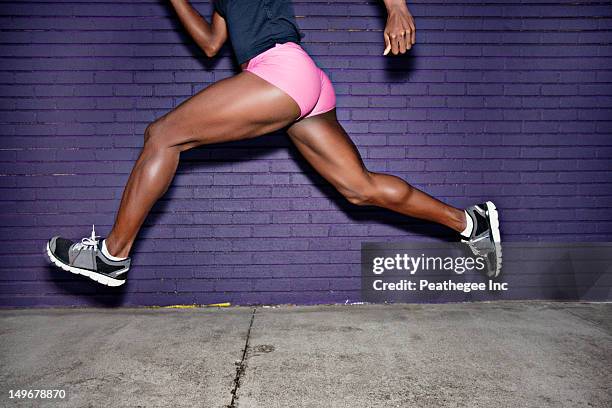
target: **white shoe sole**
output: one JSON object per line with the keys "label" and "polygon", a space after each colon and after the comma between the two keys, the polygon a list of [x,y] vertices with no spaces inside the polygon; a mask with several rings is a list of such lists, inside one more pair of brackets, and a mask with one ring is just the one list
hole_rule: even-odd
{"label": "white shoe sole", "polygon": [[499,219],[498,212],[495,205],[491,201],[487,201],[486,204],[487,208],[487,212],[489,216],[490,223],[496,255],[497,265],[496,272],[493,277],[497,277],[500,273],[502,261],[501,240],[499,224]]}
{"label": "white shoe sole", "polygon": [[125,280],[120,280],[99,274],[95,272],[71,266],[64,263],[54,255],[50,249],[49,242],[47,242],[46,245],[45,252],[51,263],[65,271],[80,275],[85,276],[97,282],[107,286],[114,287],[122,286],[125,282]]}
{"label": "white shoe sole", "polygon": [[495,243],[500,243],[501,241],[499,226],[499,220],[498,213],[495,205],[491,201],[487,201],[486,204],[487,208],[487,212],[489,216],[491,229],[492,231],[493,239]]}

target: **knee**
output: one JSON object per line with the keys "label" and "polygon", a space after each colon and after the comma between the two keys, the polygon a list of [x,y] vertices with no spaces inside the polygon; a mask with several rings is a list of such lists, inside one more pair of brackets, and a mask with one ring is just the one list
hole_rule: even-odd
{"label": "knee", "polygon": [[349,194],[344,194],[345,198],[351,203],[355,205],[362,206],[369,205],[371,204],[371,200],[369,196],[366,194],[361,193],[363,192],[352,192]]}
{"label": "knee", "polygon": [[341,194],[351,203],[360,206],[370,205],[375,204],[376,194],[376,189],[374,184],[369,177],[365,176],[362,179],[349,185],[346,185],[338,188]]}
{"label": "knee", "polygon": [[160,118],[153,122],[148,125],[145,130],[144,135],[144,148],[159,148],[163,147],[162,142],[164,139],[163,134],[165,133],[162,129],[162,119]]}

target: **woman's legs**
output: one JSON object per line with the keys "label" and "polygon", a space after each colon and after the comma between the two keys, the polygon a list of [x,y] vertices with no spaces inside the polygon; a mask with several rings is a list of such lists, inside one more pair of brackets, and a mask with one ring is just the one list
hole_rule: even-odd
{"label": "woman's legs", "polygon": [[371,172],[366,169],[356,147],[337,120],[335,110],[332,110],[322,114],[305,118],[288,127],[288,134],[299,150],[310,164],[351,202],[358,205],[373,205],[383,207],[406,215],[439,223],[461,232],[467,227],[464,211],[448,205],[411,186],[397,176]]}
{"label": "woman's legs", "polygon": [[447,205],[411,186],[396,176],[371,172],[366,169],[356,148],[336,118],[335,110],[294,122],[300,115],[299,105],[286,93],[250,72],[244,71],[237,75],[212,84],[148,126],[142,151],[134,166],[126,185],[112,231],[106,238],[106,245],[111,254],[118,257],[127,257],[138,232],[153,205],[167,190],[174,176],[181,152],[201,145],[256,137],[292,124],[288,129],[288,134],[300,151],[316,170],[342,193],[350,202],[360,205],[374,205],[390,209],[403,214],[440,223],[461,232],[466,223],[464,211]]}
{"label": "woman's legs", "polygon": [[187,100],[148,126],[145,132],[144,145],[130,175],[122,196],[120,207],[112,230],[106,238],[106,245],[111,255],[118,257],[127,257],[140,228],[153,205],[167,190],[175,174],[181,152],[200,145],[250,138],[277,130],[295,121],[300,116],[300,109],[296,102],[286,93],[250,72],[242,72],[237,75],[214,83]]}

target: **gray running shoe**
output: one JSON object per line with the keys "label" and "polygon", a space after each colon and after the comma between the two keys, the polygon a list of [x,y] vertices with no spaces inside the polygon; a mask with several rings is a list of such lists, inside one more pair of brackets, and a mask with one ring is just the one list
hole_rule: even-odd
{"label": "gray running shoe", "polygon": [[119,286],[125,283],[127,278],[127,273],[130,267],[131,258],[119,261],[114,261],[107,258],[98,247],[98,241],[96,238],[94,226],[92,226],[92,232],[90,237],[82,238],[81,242],[74,243],[67,239],[57,236],[50,239],[46,245],[45,252],[51,263],[66,271],[76,274],[83,275],[106,286]]}
{"label": "gray running shoe", "polygon": [[501,271],[502,259],[501,239],[500,234],[498,213],[495,205],[490,201],[469,207],[465,210],[473,221],[473,229],[470,237],[463,236],[462,242],[466,243],[474,255],[484,257],[487,263],[487,270],[486,272],[488,277],[497,277]]}

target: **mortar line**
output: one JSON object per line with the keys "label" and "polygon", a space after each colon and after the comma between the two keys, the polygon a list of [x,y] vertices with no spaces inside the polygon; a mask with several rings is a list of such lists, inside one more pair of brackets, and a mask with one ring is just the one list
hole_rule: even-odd
{"label": "mortar line", "polygon": [[240,386],[240,382],[246,368],[246,362],[245,362],[248,350],[250,338],[251,331],[253,324],[257,308],[253,308],[253,311],[251,316],[250,323],[248,328],[243,351],[241,359],[236,368],[236,375],[234,379],[234,386],[231,392],[232,396],[231,403],[226,407],[231,408],[236,408],[237,393]]}

